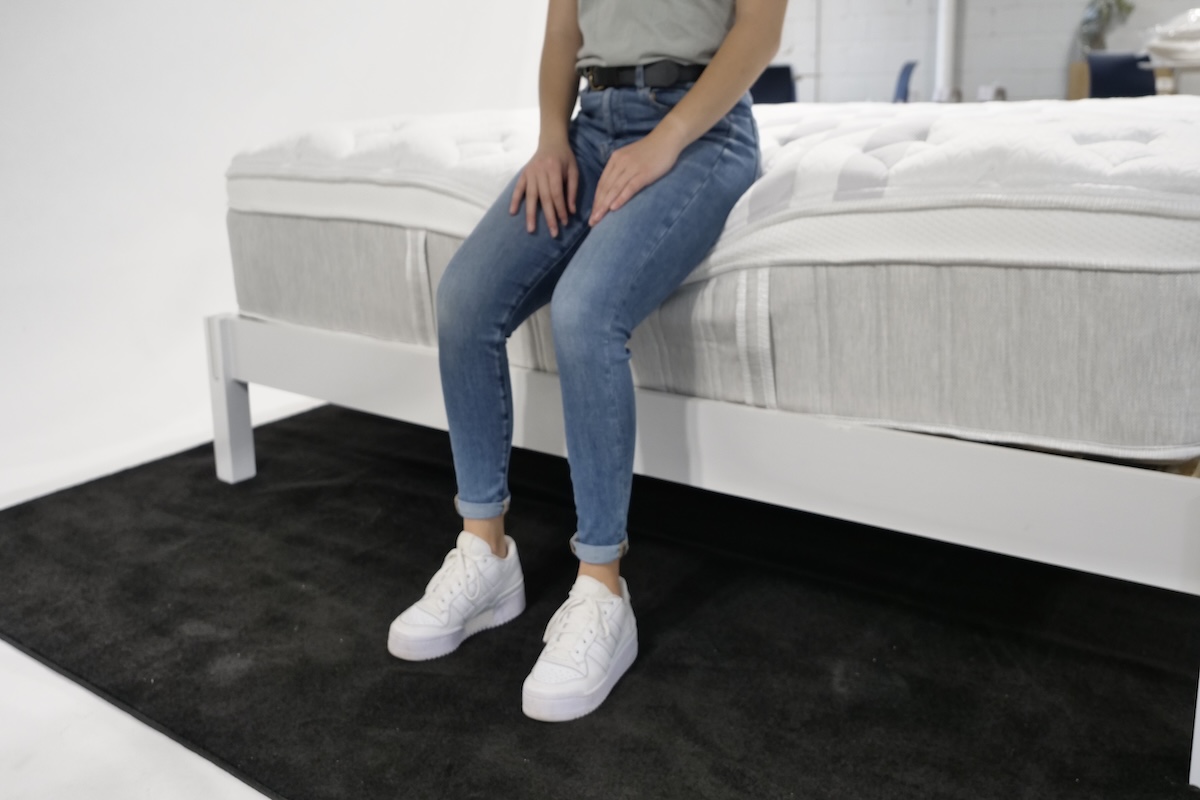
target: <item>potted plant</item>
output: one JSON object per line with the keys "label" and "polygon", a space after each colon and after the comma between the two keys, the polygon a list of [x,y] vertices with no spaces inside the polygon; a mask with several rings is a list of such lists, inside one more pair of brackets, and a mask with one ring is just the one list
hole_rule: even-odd
{"label": "potted plant", "polygon": [[1112,22],[1123,22],[1135,8],[1128,0],[1090,0],[1084,12],[1079,29],[1079,40],[1084,52],[1106,49],[1106,33]]}

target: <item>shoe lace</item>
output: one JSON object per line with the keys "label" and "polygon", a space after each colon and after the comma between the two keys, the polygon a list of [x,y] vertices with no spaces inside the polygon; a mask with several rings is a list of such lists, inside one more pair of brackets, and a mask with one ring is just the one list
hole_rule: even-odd
{"label": "shoe lace", "polygon": [[460,591],[470,600],[476,600],[481,592],[480,569],[475,560],[458,548],[454,548],[446,556],[442,566],[431,579],[426,591],[426,600],[432,602],[439,611],[445,611]]}
{"label": "shoe lace", "polygon": [[582,663],[588,646],[595,639],[598,627],[606,638],[612,634],[608,618],[608,607],[597,598],[582,596],[571,596],[552,616],[543,635],[543,642],[547,645],[544,655],[577,663]]}

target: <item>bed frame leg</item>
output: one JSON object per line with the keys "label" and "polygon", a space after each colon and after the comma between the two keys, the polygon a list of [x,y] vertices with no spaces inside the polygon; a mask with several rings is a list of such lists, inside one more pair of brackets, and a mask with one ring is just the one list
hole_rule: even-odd
{"label": "bed frame leg", "polygon": [[256,473],[256,461],[250,412],[248,384],[231,378],[231,371],[233,347],[226,322],[233,318],[229,315],[217,315],[206,319],[206,327],[214,433],[214,449],[217,477],[224,482],[235,483],[252,478]]}

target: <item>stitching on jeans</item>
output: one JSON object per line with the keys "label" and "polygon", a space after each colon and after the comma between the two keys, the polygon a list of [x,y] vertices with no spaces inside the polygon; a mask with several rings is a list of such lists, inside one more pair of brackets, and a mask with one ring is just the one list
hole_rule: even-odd
{"label": "stitching on jeans", "polygon": [[[512,325],[515,310],[524,303],[547,276],[552,273],[565,261],[569,261],[574,255],[590,230],[586,224],[582,224],[574,234],[575,240],[568,243],[564,241],[564,247],[558,257],[549,263],[546,269],[519,292],[509,306],[501,313],[499,322],[502,334],[506,331],[510,335],[516,327]],[[507,335],[502,335],[493,364],[497,370],[493,377],[497,380],[500,397],[507,400],[502,407],[501,449],[503,453],[501,468],[501,481],[506,480],[511,462],[511,446],[503,447],[506,443],[511,444],[512,430],[514,426],[514,416],[512,406],[511,387],[505,392],[505,366],[507,361],[506,346]],[[581,150],[583,147],[582,136],[576,137],[576,128],[573,122],[572,129],[572,150],[575,150],[574,144],[578,137]],[[582,158],[577,152],[576,158]],[[578,211],[583,212],[582,206]]]}
{"label": "stitching on jeans", "polygon": [[[577,239],[564,249],[558,258],[534,280],[530,284],[504,312],[502,330],[510,330],[509,336],[516,331],[511,323],[516,309],[526,301],[545,278],[556,270],[561,263],[571,260],[589,231],[585,225],[576,235]],[[507,437],[509,445],[505,451],[502,467],[502,476],[508,476],[511,459],[511,439],[513,419],[510,413],[512,402],[510,385],[506,403],[503,408],[505,427],[503,436]],[[505,352],[507,337],[503,337],[495,361],[501,394],[504,395],[504,377],[503,362],[507,360]],[[502,359],[501,354],[505,354]]]}
{"label": "stitching on jeans", "polygon": [[653,259],[668,235],[697,197],[711,181],[718,164],[722,161],[729,150],[732,139],[732,135],[726,138],[721,150],[711,164],[708,172],[693,192],[680,207],[672,220],[664,226],[656,241],[647,252],[640,265],[634,277],[627,286],[627,293],[622,299],[622,305],[629,296],[635,295],[634,289],[642,277],[646,267]]}
{"label": "stitching on jeans", "polygon": [[[626,286],[626,294],[610,310],[609,319],[615,321],[618,309],[627,306],[627,299],[635,294],[635,289],[647,266],[661,247],[667,236],[704,188],[708,186],[718,166],[725,157],[730,148],[733,138],[731,129],[731,135],[727,136],[720,151],[713,160],[706,175],[693,192],[681,206],[671,221],[666,224],[655,242],[648,250],[641,262],[635,276]],[[606,359],[606,403],[609,413],[610,430],[616,427],[615,397],[612,365]]]}
{"label": "stitching on jeans", "polygon": [[[515,310],[524,303],[547,276],[555,271],[563,263],[571,260],[590,231],[583,214],[584,209],[581,205],[576,211],[582,223],[575,233],[575,240],[565,246],[559,256],[516,297],[502,316],[502,332],[507,330],[509,335],[514,332],[516,326],[512,325]],[[501,436],[507,438],[510,446],[504,450],[501,475],[507,477],[511,462],[511,436],[514,423],[511,413],[511,386],[504,408],[504,427]],[[504,396],[505,379],[503,365],[507,360],[505,351],[507,336],[503,337],[494,362],[497,368],[496,378],[499,382],[500,394]],[[575,152],[576,130],[572,128],[572,151]],[[578,137],[581,151],[585,146],[581,133]],[[580,153],[576,151],[576,159],[582,159]],[[601,162],[601,173],[603,169],[604,158]]]}

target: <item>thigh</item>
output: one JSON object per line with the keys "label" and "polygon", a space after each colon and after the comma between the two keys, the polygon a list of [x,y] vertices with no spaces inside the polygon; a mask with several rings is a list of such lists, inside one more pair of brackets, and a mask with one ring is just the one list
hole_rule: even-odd
{"label": "thigh", "polygon": [[553,295],[556,316],[566,321],[588,313],[599,314],[630,332],[681,284],[707,254],[719,237],[731,208],[757,177],[759,169],[758,138],[748,103],[742,103],[703,137],[685,149],[671,171],[633,197],[624,207],[607,215],[582,242],[558,283]]}
{"label": "thigh", "polygon": [[482,323],[501,323],[506,337],[528,316],[550,301],[555,285],[578,248],[591,231],[587,223],[596,184],[603,165],[597,158],[595,136],[573,123],[570,136],[580,172],[576,211],[560,229],[557,237],[550,236],[539,208],[537,228],[532,234],[527,231],[524,199],[515,215],[509,213],[511,198],[519,176],[513,178],[451,259],[436,289],[439,328]]}
{"label": "thigh", "polygon": [[452,257],[436,289],[437,322],[440,331],[461,330],[476,324],[500,324],[508,336],[526,317],[547,301],[559,276],[582,237],[579,230],[562,229],[558,238],[551,238],[542,225],[534,235],[526,231],[524,214],[510,215],[508,210],[515,177]]}

